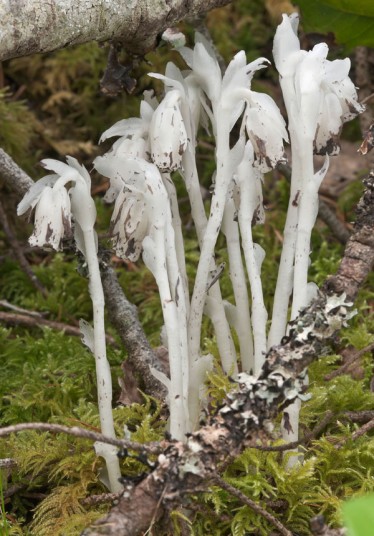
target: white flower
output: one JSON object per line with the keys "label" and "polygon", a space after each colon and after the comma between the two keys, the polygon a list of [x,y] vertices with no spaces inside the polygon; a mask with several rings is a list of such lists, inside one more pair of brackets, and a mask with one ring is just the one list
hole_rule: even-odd
{"label": "white flower", "polygon": [[247,133],[253,147],[255,156],[254,164],[261,172],[265,173],[276,166],[280,162],[285,161],[284,145],[284,141],[288,141],[288,135],[286,129],[285,122],[278,107],[269,95],[250,91],[247,103],[247,108],[245,114],[245,124]]}
{"label": "white flower", "polygon": [[152,228],[161,228],[164,224],[164,217],[169,201],[159,170],[155,165],[140,158],[127,159],[113,156],[109,158],[100,157],[95,160],[95,168],[103,175],[115,181],[121,188],[117,197],[111,221],[111,232],[116,253],[119,257],[133,261],[138,259],[143,249],[143,239],[152,232]]}
{"label": "white flower", "polygon": [[[92,228],[96,217],[96,211],[94,203],[90,195],[90,178],[88,172],[73,158],[67,157],[68,165],[55,160],[47,159],[42,161],[44,168],[57,172],[41,179],[32,186],[18,206],[17,213],[21,215],[35,208],[34,231],[29,240],[30,245],[41,247],[50,246],[57,250],[61,250],[63,239],[72,237],[72,214],[76,226],[79,225],[83,229]],[[74,184],[68,191],[65,186],[69,183]]]}
{"label": "white flower", "polygon": [[55,185],[59,178],[58,175],[49,175],[34,184],[19,204],[17,210],[17,214],[21,215],[35,208],[34,227],[34,231],[29,240],[30,245],[39,247],[50,246],[56,250],[62,250],[62,242],[64,238],[70,238],[72,235],[72,230],[70,204],[70,198],[64,186]]}
{"label": "white flower", "polygon": [[149,133],[151,149],[151,158],[160,170],[165,171],[175,171],[181,167],[182,156],[186,149],[188,140],[186,130],[180,109],[180,92],[177,90],[173,90],[166,93],[165,97],[154,112],[152,118],[150,125]]}
{"label": "white flower", "polygon": [[327,61],[328,46],[323,43],[316,45],[309,53],[300,49],[300,44],[297,36],[298,16],[294,14],[290,16],[283,15],[283,20],[277,29],[274,40],[273,56],[279,73],[288,111],[290,123],[301,129],[308,138],[314,140],[315,151],[319,154],[335,154],[339,153],[338,139],[343,123],[353,118],[364,110],[363,106],[358,103],[356,90],[348,75],[350,67],[350,59]]}

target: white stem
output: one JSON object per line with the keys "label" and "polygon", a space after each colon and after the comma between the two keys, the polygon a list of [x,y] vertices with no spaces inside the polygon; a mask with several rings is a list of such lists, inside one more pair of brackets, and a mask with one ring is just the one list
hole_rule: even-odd
{"label": "white stem", "polygon": [[302,164],[303,182],[299,204],[299,212],[296,244],[295,249],[294,283],[293,284],[294,291],[292,304],[291,319],[296,318],[300,310],[307,305],[307,283],[309,263],[310,243],[311,235],[315,220],[318,208],[318,185],[317,187],[314,180],[313,157],[313,140],[303,139],[303,145],[304,151],[302,157]]}
{"label": "white stem", "polygon": [[[224,371],[233,373],[237,373],[236,353],[229,326],[226,316],[222,299],[219,283],[219,281],[211,287],[208,294],[214,299],[214,312],[209,304],[205,308],[205,313],[211,318],[216,336],[218,349],[220,354]],[[191,208],[191,213],[195,226],[200,249],[202,249],[203,242],[207,225],[207,219],[202,198],[196,164],[195,156],[190,143],[183,157],[184,177],[187,191],[189,196]],[[210,266],[211,270],[215,268],[214,260],[212,256]],[[200,334],[196,334],[195,337],[199,337],[199,345],[200,343]]]}
{"label": "white stem", "polygon": [[[189,301],[188,280],[186,270],[185,256],[184,243],[182,229],[182,224],[180,216],[177,195],[175,186],[169,174],[163,174],[162,175],[164,185],[168,194],[170,200],[171,216],[172,225],[174,230],[174,237],[177,260],[178,272],[180,275],[180,284],[184,294],[184,300],[187,313],[188,315],[189,307]],[[181,291],[179,288],[179,294]]]}
{"label": "white stem", "polygon": [[[288,406],[284,413],[287,414],[287,419],[285,414],[283,418],[281,426],[282,433],[282,437],[286,442],[290,443],[298,440],[299,436],[298,429],[299,431],[299,416],[301,407],[301,403],[300,399],[296,399],[292,404]],[[287,463],[287,468],[292,468],[297,462],[302,462],[303,458],[302,454],[299,453],[298,449],[293,450],[288,451],[287,450],[288,454],[293,451],[294,455],[290,456]]]}
{"label": "white stem", "polygon": [[[199,353],[202,316],[205,302],[207,283],[215,246],[221,226],[229,183],[231,179],[230,159],[229,136],[229,119],[222,109],[219,108],[215,116],[217,120],[217,139],[216,144],[217,166],[217,170],[215,190],[211,204],[210,216],[207,225],[201,249],[200,259],[197,271],[193,293],[191,301],[191,308],[189,322],[189,330],[190,354],[193,360],[197,358]],[[227,356],[221,355],[224,368],[227,366]]]}
{"label": "white stem", "polygon": [[[112,409],[112,385],[110,367],[106,354],[106,350],[104,316],[104,297],[96,249],[95,233],[92,228],[91,230],[83,231],[85,246],[85,256],[89,271],[90,293],[93,305],[94,335],[94,352],[96,367],[96,371],[98,395],[98,403],[101,427],[102,434],[115,439],[115,434]],[[116,454],[117,450],[109,445],[99,444],[99,454],[105,458],[111,492],[115,493],[121,490],[122,486],[119,481],[121,475],[118,458]]]}
{"label": "white stem", "polygon": [[288,318],[289,299],[293,288],[293,271],[298,223],[298,207],[300,199],[302,185],[301,162],[299,152],[300,150],[297,137],[291,132],[292,164],[292,171],[290,195],[285,226],[283,234],[284,238],[273,303],[272,320],[268,338],[268,348],[274,345],[279,344],[282,338],[286,333]]}
{"label": "white stem", "polygon": [[146,239],[143,243],[144,248],[149,247],[148,255],[153,256],[152,263],[148,266],[155,276],[159,291],[168,343],[170,374],[169,405],[170,415],[170,432],[173,438],[184,442],[189,420],[188,415],[186,415],[187,402],[184,392],[184,385],[188,385],[188,378],[184,377],[185,371],[182,365],[181,343],[179,330],[178,313],[175,301],[173,299],[167,269],[167,264],[165,246],[165,229],[159,225],[153,234],[152,246],[146,244]]}
{"label": "white stem", "polygon": [[166,232],[165,242],[166,244],[166,264],[171,293],[171,297],[175,305],[177,316],[181,364],[180,362],[182,381],[183,397],[182,397],[186,422],[184,426],[184,433],[192,431],[189,419],[189,412],[188,408],[189,398],[190,369],[189,356],[187,327],[188,317],[189,302],[186,303],[186,298],[183,285],[183,277],[178,264],[178,258],[175,245],[175,234],[171,222],[171,214],[170,214],[165,226]]}
{"label": "white stem", "polygon": [[[257,375],[260,371],[262,367],[266,353],[266,330],[267,312],[264,304],[261,277],[260,271],[256,261],[252,233],[252,223],[253,211],[249,210],[252,204],[251,193],[250,180],[243,180],[240,184],[240,208],[238,213],[240,230],[242,238],[242,244],[250,286],[252,298],[252,319],[254,346],[254,374]],[[254,179],[250,177],[247,179]]]}
{"label": "white stem", "polygon": [[251,330],[251,323],[247,285],[242,259],[239,231],[237,222],[234,221],[235,213],[235,208],[233,200],[231,198],[226,204],[223,221],[223,225],[222,229],[225,235],[230,266],[230,277],[234,293],[236,309],[235,319],[236,323],[235,327],[238,336],[240,348],[240,355],[242,367],[242,371],[249,372],[254,370],[253,340]]}

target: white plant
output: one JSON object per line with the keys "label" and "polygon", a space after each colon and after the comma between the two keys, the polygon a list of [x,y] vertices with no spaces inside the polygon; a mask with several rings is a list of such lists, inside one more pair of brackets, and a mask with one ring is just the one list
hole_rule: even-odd
{"label": "white plant", "polygon": [[[350,65],[350,59],[327,61],[328,46],[323,43],[317,45],[309,52],[301,50],[297,32],[299,20],[297,14],[289,16],[285,15],[275,34],[273,53],[276,66],[280,76],[280,82],[287,111],[292,155],[291,191],[284,234],[284,241],[273,305],[272,323],[270,328],[268,346],[278,344],[286,331],[290,295],[293,293],[291,315],[291,319],[295,318],[303,307],[307,306],[313,294],[314,285],[308,282],[308,272],[311,234],[318,212],[318,191],[329,165],[329,155],[336,155],[339,151],[338,140],[343,123],[353,118],[364,109],[358,102],[356,89],[348,76]],[[284,437],[290,441],[298,439],[298,420],[300,400],[287,410],[291,421],[283,431]],[[313,153],[326,155],[324,166],[315,173],[313,162]]]}
{"label": "white plant", "polygon": [[[90,295],[92,300],[94,324],[93,330],[83,322],[81,326],[85,342],[95,356],[98,397],[98,403],[102,434],[115,439],[112,408],[112,386],[110,368],[106,355],[104,316],[104,297],[97,254],[97,237],[94,228],[96,217],[96,208],[91,195],[91,180],[87,170],[71,157],[67,157],[68,165],[52,159],[42,160],[44,167],[56,173],[39,180],[28,192],[18,206],[17,214],[21,215],[35,208],[34,231],[29,241],[31,245],[42,247],[49,246],[56,250],[62,250],[62,239],[74,236],[76,245],[84,256],[88,266]],[[110,490],[116,492],[121,490],[119,462],[115,447],[102,443],[95,443],[96,453],[105,459]],[[71,185],[67,191],[66,185]]]}
{"label": "white plant", "polygon": [[[196,427],[200,413],[206,372],[212,367],[212,355],[203,355],[201,347],[201,326],[204,313],[212,320],[223,370],[236,376],[240,370],[257,375],[263,365],[267,348],[278,343],[286,333],[290,297],[293,292],[291,319],[307,304],[314,287],[307,280],[311,231],[318,211],[318,188],[328,168],[328,154],[335,154],[341,125],[361,111],[354,86],[348,77],[349,60],[328,62],[326,45],[318,45],[310,52],[301,51],[297,35],[297,16],[284,17],[274,39],[274,54],[288,115],[288,130],[279,110],[270,96],[251,90],[252,76],[270,63],[263,57],[247,65],[244,50],[235,55],[223,77],[211,45],[198,33],[193,50],[182,45],[178,50],[189,68],[182,71],[172,63],[167,64],[165,75],[150,74],[164,82],[165,94],[160,103],[147,91],[140,107],[140,117],[121,120],[103,134],[101,140],[118,136],[110,151],[95,160],[95,168],[111,181],[104,200],[115,203],[110,226],[113,246],[118,256],[135,262],[141,257],[156,279],[160,295],[164,322],[164,341],[169,351],[170,377],[155,370],[154,374],[167,388],[170,413],[170,432],[174,438],[181,440]],[[74,231],[76,243],[85,256],[89,267],[91,294],[93,298],[95,339],[93,347],[101,377],[110,377],[105,355],[102,290],[96,253],[94,205],[89,193],[90,180],[87,171],[70,157],[67,165],[47,160],[47,167],[58,173],[40,180],[20,204],[19,213],[35,207],[35,230],[30,240],[35,245],[61,248],[63,237]],[[262,188],[264,174],[284,160],[284,144],[290,137],[293,167],[290,199],[270,330],[267,335],[267,313],[264,302],[261,268],[266,252],[253,239],[252,226],[264,222]],[[190,295],[187,278],[182,226],[174,180],[183,179],[188,195],[200,253],[193,289]],[[213,192],[208,216],[202,196],[196,161],[197,134],[200,126],[214,135],[216,170],[212,179]],[[230,276],[235,302],[230,304],[222,298],[219,279],[224,266],[216,263],[215,248],[220,231],[226,237]],[[110,412],[111,394],[99,394],[100,415]],[[325,166],[315,173],[313,165],[313,151],[326,154]],[[106,417],[102,421],[103,433],[114,435],[113,423]],[[240,360],[236,352],[232,330],[236,330],[240,351]],[[67,183],[74,184],[67,192]]]}

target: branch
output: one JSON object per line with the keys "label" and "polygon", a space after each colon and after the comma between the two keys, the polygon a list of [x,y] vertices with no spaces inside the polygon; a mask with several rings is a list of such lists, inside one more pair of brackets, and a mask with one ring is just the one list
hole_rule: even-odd
{"label": "branch", "polygon": [[129,449],[137,451],[158,454],[161,448],[159,443],[155,443],[143,444],[126,440],[111,438],[99,433],[75,426],[71,427],[55,424],[34,422],[36,423],[22,423],[6,427],[0,428],[0,437],[4,437],[27,430],[32,430],[45,431],[55,433],[61,433],[80,438],[88,439],[92,441],[96,441],[112,445],[117,447],[120,449]]}
{"label": "branch", "polygon": [[24,196],[31,187],[34,182],[14,161],[4,150],[0,148],[0,175],[7,185],[10,188],[17,193],[20,199]]}
{"label": "branch", "polygon": [[[29,314],[17,314],[0,311],[0,321],[12,326],[19,326],[19,325],[32,328],[35,327],[42,328],[43,326],[60,331],[64,331],[68,335],[82,337],[82,333],[79,327],[74,326],[59,322],[46,319],[39,316],[32,316]],[[106,341],[114,346],[118,346],[114,338],[107,334],[106,335]]]}
{"label": "branch", "polygon": [[5,211],[3,206],[0,201],[0,223],[6,236],[10,246],[11,246],[18,261],[22,270],[23,270],[33,285],[43,296],[45,299],[47,296],[47,291],[32,270],[20,246],[13,230],[9,222]]}
{"label": "branch", "polygon": [[158,458],[158,465],[138,486],[128,489],[108,515],[83,532],[83,536],[113,536],[119,534],[123,536],[141,536],[166,510],[184,505],[189,494],[206,490],[210,483],[215,481],[219,466],[228,456],[237,455],[246,447],[253,446],[260,440],[266,438],[268,425],[279,412],[302,394],[307,366],[322,355],[327,340],[331,338],[345,325],[350,316],[348,310],[360,287],[374,263],[374,173],[365,181],[366,189],[357,209],[357,220],[354,232],[347,245],[346,252],[336,276],[330,277],[316,298],[290,325],[289,335],[283,338],[281,345],[270,348],[265,363],[258,379],[243,374],[237,391],[229,394],[223,406],[214,414],[207,417],[207,424],[189,436],[186,443],[172,442]]}
{"label": "branch", "polygon": [[0,61],[35,53],[46,52],[94,40],[100,42],[111,40],[117,41],[130,53],[142,55],[156,46],[158,36],[167,28],[188,17],[195,17],[212,9],[227,4],[231,0],[160,0],[153,2],[146,0],[138,0],[130,2],[122,0],[49,0],[13,0],[1,3],[1,15],[2,25],[0,37]]}
{"label": "branch", "polygon": [[271,514],[264,509],[257,503],[249,498],[243,493],[239,490],[228,483],[220,477],[216,476],[214,480],[217,485],[223,489],[240,500],[244,504],[263,517],[276,528],[277,528],[280,534],[284,536],[293,536],[291,532]]}

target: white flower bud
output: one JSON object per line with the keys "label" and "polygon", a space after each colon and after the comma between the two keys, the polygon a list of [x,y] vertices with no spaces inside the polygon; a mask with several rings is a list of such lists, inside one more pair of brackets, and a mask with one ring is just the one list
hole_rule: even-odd
{"label": "white flower bud", "polygon": [[160,170],[165,171],[175,171],[181,167],[182,156],[187,146],[187,135],[182,116],[179,106],[180,94],[178,90],[173,90],[168,92],[154,113],[151,121],[149,134],[151,147],[151,158]]}
{"label": "white flower bud", "polygon": [[278,27],[274,40],[273,54],[276,66],[281,76],[281,82],[290,120],[305,136],[314,141],[315,151],[319,154],[337,154],[339,150],[338,140],[342,126],[345,122],[353,118],[364,110],[363,106],[359,104],[356,90],[348,75],[350,67],[350,59],[327,61],[328,46],[324,43],[318,44],[309,52],[300,50],[300,45],[297,35],[298,17],[294,15],[288,16],[284,14],[282,23]]}
{"label": "white flower bud", "polygon": [[45,186],[40,195],[36,204],[34,226],[34,231],[29,240],[30,245],[39,247],[50,246],[57,251],[62,249],[62,241],[64,237],[70,237],[72,233],[70,210],[70,199],[65,187],[52,188],[49,186]]}

